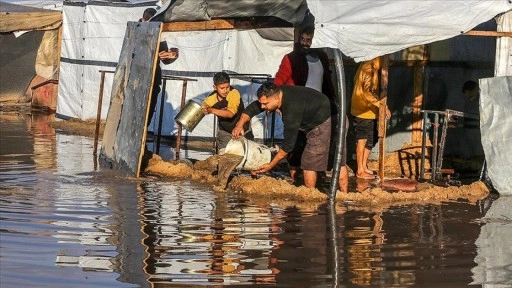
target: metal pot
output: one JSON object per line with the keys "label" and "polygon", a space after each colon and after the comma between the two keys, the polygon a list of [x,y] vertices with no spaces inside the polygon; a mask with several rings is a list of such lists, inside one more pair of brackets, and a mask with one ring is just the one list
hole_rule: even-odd
{"label": "metal pot", "polygon": [[192,132],[193,130],[202,119],[205,115],[202,111],[201,105],[196,102],[192,100],[189,100],[182,110],[178,113],[174,119],[177,123],[181,124],[187,131]]}

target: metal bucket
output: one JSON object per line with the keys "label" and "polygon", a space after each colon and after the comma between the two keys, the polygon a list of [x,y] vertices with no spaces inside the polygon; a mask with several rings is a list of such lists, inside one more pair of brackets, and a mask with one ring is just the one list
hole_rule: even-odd
{"label": "metal bucket", "polygon": [[205,114],[202,112],[201,105],[192,100],[189,100],[182,110],[178,113],[174,119],[177,123],[181,124],[187,131],[192,132],[199,122],[201,121]]}

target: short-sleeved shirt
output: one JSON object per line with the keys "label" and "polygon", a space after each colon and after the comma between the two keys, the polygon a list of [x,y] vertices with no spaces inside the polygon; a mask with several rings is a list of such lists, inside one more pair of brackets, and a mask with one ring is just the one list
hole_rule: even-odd
{"label": "short-sleeved shirt", "polygon": [[[219,125],[220,129],[230,133],[234,128],[244,110],[244,105],[241,99],[239,91],[235,88],[231,88],[226,98],[219,97],[216,91],[212,92],[204,101],[203,103],[213,108],[218,109],[225,109],[231,111],[234,115],[232,118],[218,117]],[[247,127],[243,126],[248,129],[248,123]]]}
{"label": "short-sleeved shirt", "polygon": [[[281,149],[286,152],[291,152],[294,148],[299,130],[306,132],[306,133],[323,123],[330,117],[332,112],[329,98],[325,95],[311,88],[300,86],[286,86],[281,86],[282,92],[282,98],[280,110],[282,114],[282,119],[284,126],[284,140]],[[252,117],[264,111],[261,107],[259,101],[253,101],[243,112],[252,118]]]}

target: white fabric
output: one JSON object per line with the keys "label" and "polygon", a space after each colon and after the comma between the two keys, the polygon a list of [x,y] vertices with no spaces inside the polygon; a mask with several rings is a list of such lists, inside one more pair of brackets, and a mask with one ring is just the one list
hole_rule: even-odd
{"label": "white fabric", "polygon": [[304,87],[308,87],[316,90],[320,92],[322,92],[323,70],[323,66],[319,58],[315,58],[309,55],[307,56],[308,66],[308,75],[307,80]]}
{"label": "white fabric", "polygon": [[482,139],[482,145],[484,150],[488,171],[488,175],[497,191],[502,195],[512,195],[512,162],[512,151],[511,147],[512,139],[512,129],[510,129],[510,115],[512,115],[512,76],[503,76],[499,77],[479,79],[480,93],[480,124]]}
{"label": "white fabric", "polygon": [[[168,42],[168,47],[179,47],[180,54],[179,58],[171,64],[161,66],[163,70],[186,71],[190,73],[197,72],[216,72],[224,70],[231,71],[241,74],[267,74],[273,77],[277,71],[283,55],[290,52],[293,46],[293,41],[272,41],[263,39],[255,30],[238,31],[234,30],[217,30],[219,31],[185,32],[162,32],[162,39]],[[167,81],[163,123],[169,124],[163,127],[162,135],[176,135],[177,127],[174,122],[174,118],[180,109],[181,101],[182,81]],[[200,103],[212,92],[213,81],[211,76],[206,77],[193,77],[197,82],[188,81],[186,102],[191,98]],[[246,106],[251,102],[257,99],[256,92],[259,85],[243,80],[232,78],[231,85],[238,89]],[[183,129],[184,135],[213,137],[213,115],[206,115],[191,133]],[[256,138],[264,138],[265,128],[269,134],[270,123],[264,124],[264,114],[253,119],[252,129]],[[278,118],[275,137],[282,138],[282,123]],[[155,130],[158,117],[154,117],[153,123],[150,124],[150,130]],[[159,115],[159,105],[157,105],[156,114]]]}
{"label": "white fabric", "polygon": [[[512,75],[512,37],[497,37],[496,42],[496,51],[495,72],[495,76],[508,76]],[[506,32],[512,32],[512,11],[511,11],[497,17],[497,31]]]}
{"label": "white fabric", "polygon": [[[63,16],[63,36],[61,56],[59,87],[57,111],[61,116],[78,118],[83,120],[96,118],[99,95],[100,70],[114,71],[116,67],[98,66],[102,63],[116,63],[119,58],[125,34],[127,21],[135,21],[140,18],[144,9],[152,6],[120,7],[89,5],[84,6],[64,5]],[[170,65],[161,65],[162,69],[188,73],[218,72],[224,70],[249,74],[268,74],[271,78],[275,75],[283,55],[290,52],[293,46],[293,41],[273,41],[263,39],[255,30],[247,31],[234,31],[174,32],[163,32],[161,38],[168,42],[168,47],[179,47],[181,56]],[[167,81],[165,99],[162,135],[177,135],[177,128],[174,119],[180,108],[182,81]],[[212,76],[202,77],[184,76],[197,79],[197,82],[189,81],[187,89],[187,100],[192,99],[201,102],[212,90]],[[259,85],[233,78],[232,83],[242,94],[245,105],[256,99],[256,91]],[[270,117],[265,121],[265,114],[254,118],[252,128],[256,138],[265,138],[270,132]],[[192,136],[213,137],[213,118],[210,114],[204,118],[193,131]],[[106,119],[110,102],[113,74],[107,73],[105,77],[101,118]],[[157,131],[160,98],[158,104],[149,131]],[[278,117],[275,137],[282,138],[282,123]],[[91,64],[84,64],[80,61],[99,61],[99,65]],[[188,135],[187,131],[183,129],[183,134]]]}
{"label": "white fabric", "polygon": [[444,1],[428,0],[424,1],[410,0],[397,1],[385,0],[340,1],[324,0],[307,0],[308,7],[315,17],[315,36],[311,47],[325,47],[338,48],[346,55],[353,58],[358,62],[375,58],[375,57],[395,52],[412,46],[429,43],[450,38],[470,30],[477,25],[491,19],[497,15],[512,9],[512,2],[505,0],[456,0]]}
{"label": "white fabric", "polygon": [[[57,100],[57,113],[67,117],[72,117],[85,120],[95,118],[97,113],[97,103],[99,98],[100,74],[99,70],[115,71],[115,67],[100,66],[101,62],[114,64],[118,61],[128,21],[137,21],[145,9],[152,6],[117,7],[105,5],[88,5],[84,6],[64,5],[63,14],[63,29],[59,78],[59,90]],[[101,117],[105,120],[108,110],[113,74],[107,73],[105,79]],[[100,61],[98,65],[86,63],[80,61]]]}

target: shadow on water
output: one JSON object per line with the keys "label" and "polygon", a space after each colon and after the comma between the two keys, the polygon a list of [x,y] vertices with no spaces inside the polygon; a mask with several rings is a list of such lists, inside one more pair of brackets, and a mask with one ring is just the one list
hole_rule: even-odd
{"label": "shadow on water", "polygon": [[394,206],[378,212],[352,206],[306,205],[284,200],[255,199],[236,192],[218,193],[208,186],[188,181],[164,181],[147,178],[130,178],[109,170],[94,170],[93,138],[62,134],[47,125],[53,116],[8,114],[0,114],[0,247],[0,278],[2,287],[127,287],[258,286],[269,284],[291,287],[349,287],[353,286],[390,287],[416,286],[425,287],[464,287],[470,285],[510,286],[512,277],[511,212],[509,198],[487,199],[474,205],[460,202],[437,205],[416,205]]}

